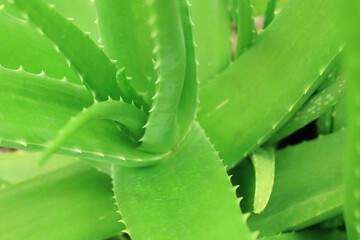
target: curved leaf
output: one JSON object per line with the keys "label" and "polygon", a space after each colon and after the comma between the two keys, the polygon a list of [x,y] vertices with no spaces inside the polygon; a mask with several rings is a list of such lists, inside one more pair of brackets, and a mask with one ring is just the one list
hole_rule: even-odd
{"label": "curved leaf", "polygon": [[152,152],[164,152],[168,151],[175,146],[177,139],[177,111],[179,104],[183,87],[186,67],[186,53],[184,36],[181,19],[179,2],[176,0],[157,0],[157,1],[147,1],[150,17],[148,22],[151,30],[150,38],[154,41],[154,47],[153,52],[155,59],[154,71],[156,71],[157,79],[155,83],[156,87],[155,95],[152,98],[153,101],[148,120],[145,126],[145,134],[141,140],[142,144],[140,148],[145,151]]}
{"label": "curved leaf", "polygon": [[267,6],[266,9],[264,21],[263,28],[264,29],[271,23],[274,18],[276,8],[276,4],[277,0],[268,0]]}
{"label": "curved leaf", "polygon": [[147,8],[143,0],[130,0],[126,1],[108,0],[96,0],[96,8],[98,13],[101,36],[101,44],[104,44],[104,51],[113,59],[118,60],[117,64],[118,68],[125,67],[126,76],[129,80],[130,84],[135,87],[138,91],[146,91],[149,84],[148,78],[152,75],[153,66],[152,61],[152,51],[153,47],[152,43],[149,39],[150,33],[150,29],[147,23],[149,18]]}
{"label": "curved leaf", "polygon": [[133,99],[129,94],[129,88],[128,84],[125,80],[118,84],[116,80],[116,75],[117,69],[111,62],[101,49],[83,32],[74,25],[70,20],[63,17],[55,10],[45,3],[39,0],[14,0],[14,5],[24,12],[30,21],[39,27],[40,31],[47,35],[55,45],[54,47],[63,53],[69,63],[78,74],[80,79],[98,101],[106,100],[110,97],[119,101],[120,95],[125,101],[129,102]]}
{"label": "curved leaf", "polygon": [[[55,138],[49,144],[49,145],[43,153],[40,159],[40,163],[44,163],[59,147],[79,129],[91,121],[98,119],[102,119],[111,120],[124,126],[132,135],[135,139],[139,139],[143,135],[143,130],[142,126],[146,123],[146,114],[142,112],[135,107],[131,105],[124,102],[110,100],[94,104],[88,108],[84,108],[76,117],[70,119],[70,120],[59,132]],[[137,164],[139,164],[139,160],[136,160]]]}
{"label": "curved leaf", "polygon": [[[323,221],[331,217],[339,215],[342,211],[343,201],[342,193],[344,188],[343,183],[343,168],[345,131],[341,131],[310,141],[301,143],[276,152],[275,180],[272,194],[268,204],[264,211],[260,214],[253,214],[249,217],[248,224],[252,230],[259,230],[262,235],[271,235],[284,231],[301,229]],[[242,181],[242,188],[247,188],[246,183]]]}
{"label": "curved leaf", "polygon": [[246,217],[242,215],[232,187],[226,172],[217,154],[203,133],[201,128],[195,122],[185,141],[167,158],[162,162],[152,167],[146,168],[127,168],[114,165],[113,174],[115,194],[126,229],[131,238],[140,240],[152,238],[157,240],[182,238],[183,239],[232,239],[253,240],[257,238],[249,231],[245,222]]}
{"label": "curved leaf", "polygon": [[[0,92],[0,126],[0,136],[1,146],[32,150],[41,150],[45,147],[47,142],[55,137],[58,131],[69,121],[71,117],[79,113],[82,109],[90,106],[93,102],[92,97],[83,86],[72,84],[68,82],[50,78],[45,75],[37,75],[27,73],[21,69],[17,70],[10,70],[0,67],[0,89],[7,89]],[[125,162],[129,159],[137,159],[138,163],[144,160],[158,161],[160,157],[155,155],[141,152],[137,149],[137,145],[124,136],[112,122],[103,120],[95,120],[82,128],[73,135],[73,137],[67,140],[58,152],[87,159],[113,163],[120,162]]]}
{"label": "curved leaf", "polygon": [[198,78],[195,51],[197,46],[193,37],[193,32],[190,3],[187,1],[180,1],[181,16],[183,29],[184,33],[186,53],[186,68],[184,81],[178,110],[177,117],[179,128],[179,141],[182,141],[187,134],[189,132],[195,118],[198,102],[198,88],[199,82]]}
{"label": "curved leaf", "polygon": [[255,188],[254,205],[254,212],[258,214],[262,212],[265,208],[270,198],[273,188],[275,173],[275,150],[271,147],[266,148],[260,148],[252,153],[251,158],[255,171],[255,180],[256,184]]}
{"label": "curved leaf", "polygon": [[36,27],[8,14],[9,9],[6,5],[4,8],[0,8],[0,58],[0,64],[7,68],[14,69],[18,69],[20,65],[27,71],[33,73],[41,73],[42,71],[49,76],[60,79],[64,77],[71,82],[80,83],[80,81],[77,76],[67,64],[64,58],[58,53],[50,42],[42,35],[38,32]]}
{"label": "curved leaf", "polygon": [[[205,86],[200,89],[200,109],[198,113],[198,120],[219,151],[225,162],[231,168],[265,141],[295,113],[317,88],[321,82],[333,68],[336,63],[336,58],[342,49],[343,42],[333,29],[337,13],[336,0],[313,1],[309,0],[292,0],[257,39],[250,49],[240,56],[231,66]],[[313,21],[320,24],[307,24]],[[329,15],[335,16],[329,19]]]}

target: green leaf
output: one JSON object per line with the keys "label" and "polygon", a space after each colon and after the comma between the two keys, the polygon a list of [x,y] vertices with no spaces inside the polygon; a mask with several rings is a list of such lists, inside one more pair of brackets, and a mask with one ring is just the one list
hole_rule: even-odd
{"label": "green leaf", "polygon": [[262,212],[265,208],[270,198],[273,188],[275,173],[275,151],[273,147],[269,147],[267,148],[259,148],[251,155],[251,159],[255,170],[255,182],[256,180],[254,203],[254,212],[258,214]]}
{"label": "green leaf", "polygon": [[159,0],[157,1],[151,1],[147,2],[150,17],[148,22],[151,30],[150,39],[155,42],[153,52],[155,59],[154,70],[157,76],[155,93],[152,99],[152,108],[148,111],[150,112],[148,120],[145,126],[145,134],[141,140],[142,144],[140,148],[145,151],[156,153],[166,152],[175,146],[177,139],[177,111],[182,93],[186,68],[186,50],[181,16],[179,2],[176,0]]}
{"label": "green leaf", "polygon": [[260,240],[347,240],[346,233],[338,230],[326,231],[311,230],[307,230],[307,231],[300,232],[296,232],[280,234],[275,236],[260,238]]}
{"label": "green leaf", "polygon": [[4,180],[0,178],[0,190],[4,189],[6,186],[10,184],[10,183],[5,180]]}
{"label": "green leaf", "polygon": [[98,13],[101,36],[100,42],[105,46],[104,51],[113,59],[118,60],[117,64],[118,68],[126,67],[126,76],[129,80],[131,85],[135,87],[139,91],[145,92],[149,84],[149,79],[152,75],[153,68],[152,59],[152,50],[153,48],[152,41],[149,41],[150,29],[147,23],[149,18],[147,8],[143,0],[118,1],[114,0],[96,0],[96,8]]}
{"label": "green leaf", "polygon": [[[264,15],[265,12],[267,7],[267,4],[269,0],[253,0],[254,10],[254,15],[257,16]],[[276,9],[280,9],[284,7],[289,1],[290,0],[278,0],[276,5]]]}
{"label": "green leaf", "polygon": [[[119,101],[109,100],[111,101],[104,101],[99,103],[95,103],[88,108],[84,108],[76,117],[70,119],[70,121],[60,130],[55,139],[50,142],[49,145],[43,153],[40,159],[40,163],[44,163],[59,147],[79,129],[89,122],[94,120],[101,119],[111,120],[122,125],[123,129],[125,127],[124,131],[126,130],[131,136],[135,141],[141,137],[143,133],[143,127],[146,122],[147,115],[139,110],[135,106]],[[136,164],[138,164],[140,160],[135,160]]]}
{"label": "green leaf", "polygon": [[332,132],[333,118],[333,112],[334,106],[331,106],[328,110],[323,113],[317,120],[316,122],[318,133],[322,135],[330,134]]}
{"label": "green leaf", "polygon": [[75,26],[72,21],[63,17],[55,10],[45,3],[39,0],[14,0],[15,6],[21,10],[26,15],[28,20],[39,27],[39,31],[49,37],[54,44],[54,47],[65,56],[69,65],[78,73],[80,80],[84,83],[95,99],[102,101],[110,98],[119,100],[120,96],[129,103],[133,98],[129,94],[129,87],[125,79],[118,85],[116,75],[117,70],[102,50],[90,39],[88,35]]}
{"label": "green leaf", "polygon": [[[212,79],[210,83],[200,89],[200,109],[198,113],[198,120],[212,141],[227,165],[231,168],[266,140],[294,114],[311,95],[332,69],[343,43],[333,29],[336,19],[327,16],[337,14],[336,0],[315,1],[307,0],[292,0],[257,39],[250,49],[243,54],[232,65],[216,78]],[[320,24],[307,24],[313,21]]]}
{"label": "green leaf", "polygon": [[256,31],[253,16],[253,11],[252,0],[233,0],[234,3],[236,3],[235,9],[235,13],[237,16],[237,22],[235,22],[237,34],[236,47],[235,58],[236,58],[240,55],[247,49],[250,47],[254,39],[254,36],[256,36]]}
{"label": "green leaf", "polygon": [[[329,109],[320,116],[319,117],[316,122],[317,130],[319,134],[324,135],[328,134],[332,132],[333,132],[333,116],[334,106],[331,106]],[[330,73],[328,77],[319,87],[317,91],[322,91],[328,87],[337,79],[338,75],[338,70],[340,69],[336,69],[331,73]]]}
{"label": "green leaf", "polygon": [[[342,191],[343,193],[343,166],[345,131],[341,131],[307,142],[302,143],[276,152],[275,174],[275,178],[273,190],[270,200],[264,211],[260,214],[252,214],[247,222],[252,230],[259,230],[262,235],[269,235],[278,233],[284,231],[301,229],[329,218],[341,214],[343,203]],[[246,182],[240,182],[242,188],[254,188],[250,186],[247,186]]]}
{"label": "green leaf", "polygon": [[97,19],[96,9],[95,6],[94,1],[90,0],[45,0],[48,4],[53,5],[56,10],[66,18],[72,18],[75,25],[79,27],[83,31],[89,33],[90,38],[96,41],[99,39],[99,27]]}
{"label": "green leaf", "polygon": [[341,98],[337,104],[335,105],[332,113],[333,117],[333,130],[334,132],[342,129],[343,128],[347,126],[347,116],[346,98]]}
{"label": "green leaf", "polygon": [[[36,75],[27,73],[21,69],[17,70],[10,70],[0,67],[0,88],[7,91],[0,91],[0,107],[1,111],[0,116],[0,134],[1,146],[32,150],[41,150],[45,147],[47,142],[55,137],[60,129],[74,116],[92,104],[92,99],[85,87],[67,82],[50,78],[45,75]],[[147,159],[157,161],[160,157],[152,154],[143,153],[137,150],[137,145],[124,136],[112,122],[101,120],[95,120],[90,123],[79,130],[69,139],[63,145],[58,152],[87,159],[114,163],[125,162],[129,159],[138,160],[139,163]]]}
{"label": "green leaf", "polygon": [[343,214],[340,214],[340,215],[330,218],[314,226],[319,229],[329,230],[336,229],[340,229],[344,227],[344,219]]}
{"label": "green leaf", "polygon": [[264,29],[271,23],[274,18],[276,8],[276,4],[277,0],[268,0],[268,3],[266,9],[264,21],[263,28]]}
{"label": "green leaf", "polygon": [[76,158],[57,155],[55,155],[53,160],[50,163],[40,167],[37,160],[40,155],[40,153],[19,151],[13,152],[0,154],[0,178],[7,181],[9,183],[14,184],[33,178],[37,177],[38,175],[42,175],[64,167],[75,162]]}
{"label": "green leaf", "polygon": [[115,194],[127,231],[133,239],[172,239],[180,238],[187,239],[256,239],[248,229],[245,223],[246,217],[242,215],[232,187],[226,172],[219,159],[217,154],[198,125],[194,124],[191,131],[184,142],[166,159],[159,164],[148,168],[130,168],[114,166],[113,173]]}
{"label": "green leaf", "polygon": [[342,14],[338,26],[342,30],[338,33],[343,35],[347,42],[348,51],[346,53],[345,62],[345,66],[347,70],[348,86],[346,100],[348,127],[348,132],[347,139],[344,178],[344,215],[346,228],[349,240],[355,240],[360,238],[360,163],[359,159],[360,153],[360,138],[360,127],[359,123],[360,115],[360,106],[359,102],[360,84],[359,80],[360,74],[360,47],[359,43],[360,39],[360,31],[357,23],[360,21],[360,6],[358,1],[346,0],[338,4],[339,10]]}
{"label": "green leaf", "polygon": [[194,40],[193,33],[193,22],[191,16],[191,4],[187,1],[180,1],[180,7],[181,17],[184,34],[185,45],[186,51],[186,68],[184,81],[177,116],[177,120],[179,127],[179,134],[178,141],[182,141],[189,131],[193,123],[195,118],[199,99],[198,100],[199,83],[197,71],[196,56],[195,52],[197,46]]}
{"label": "green leaf", "polygon": [[339,77],[336,81],[326,88],[309,99],[291,119],[270,138],[268,142],[272,143],[280,140],[288,136],[296,131],[301,128],[305,126],[327,112],[328,111],[330,115],[330,120],[332,117],[332,108],[344,95],[345,80],[344,77]]}
{"label": "green leaf", "polygon": [[194,28],[194,32],[195,40],[198,45],[197,51],[197,58],[199,62],[198,70],[199,73],[200,83],[204,85],[216,75],[223,71],[230,64],[232,57],[232,38],[231,19],[228,7],[228,0],[189,0],[192,6],[191,13],[195,25]]}
{"label": "green leaf", "polygon": [[14,69],[18,69],[20,65],[29,72],[34,73],[41,73],[42,71],[49,76],[60,79],[65,78],[72,82],[80,83],[80,81],[76,75],[66,63],[63,57],[58,53],[50,42],[42,35],[38,32],[36,27],[18,18],[11,16],[7,12],[10,8],[6,6],[5,8],[0,8],[0,58],[0,64],[7,68]]}
{"label": "green leaf", "polygon": [[24,182],[7,187],[0,191],[0,238],[3,240],[14,240],[25,239],[29,240],[50,239],[59,239],[76,240],[83,239],[94,240],[107,238],[116,235],[125,227],[118,222],[119,216],[116,212],[116,208],[112,197],[111,186],[109,177],[89,167],[82,163],[75,163],[68,166]]}

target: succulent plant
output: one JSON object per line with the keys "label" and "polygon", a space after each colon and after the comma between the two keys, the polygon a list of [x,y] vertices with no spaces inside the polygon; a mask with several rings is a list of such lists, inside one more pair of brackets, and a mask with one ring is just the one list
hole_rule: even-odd
{"label": "succulent plant", "polygon": [[[357,151],[357,98],[358,56],[357,31],[340,32],[358,19],[360,6],[353,0],[293,1],[205,0],[0,0],[0,146],[25,150],[0,154],[0,239],[137,239],[240,239],[244,240],[267,239],[358,239],[360,235],[360,216]],[[265,19],[261,31],[255,22],[255,17],[263,13]],[[349,54],[344,55],[345,35],[349,40]],[[348,7],[349,17],[338,13],[342,6]],[[346,99],[344,89],[348,81],[352,87]],[[350,130],[345,130],[348,118]],[[344,213],[347,232],[343,226]]]}

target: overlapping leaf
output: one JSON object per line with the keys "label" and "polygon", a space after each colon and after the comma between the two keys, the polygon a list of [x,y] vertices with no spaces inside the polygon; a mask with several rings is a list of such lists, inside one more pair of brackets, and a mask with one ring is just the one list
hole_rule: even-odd
{"label": "overlapping leaf", "polygon": [[221,238],[228,239],[255,239],[254,235],[249,231],[245,222],[246,218],[238,207],[238,202],[234,195],[233,188],[217,154],[198,125],[194,124],[187,138],[172,155],[165,159],[161,164],[148,168],[130,168],[114,166],[113,174],[115,189],[115,194],[127,231],[133,239],[175,239],[179,237],[186,239],[217,239]]}
{"label": "overlapping leaf", "polygon": [[211,1],[205,0],[190,0],[192,7],[192,17],[195,24],[194,29],[194,37],[199,47],[197,49],[197,58],[199,62],[199,67],[198,65],[199,73],[200,83],[205,85],[209,81],[216,75],[228,67],[232,58],[232,34],[230,13],[229,13],[227,0],[215,0]]}
{"label": "overlapping leaf", "polygon": [[286,124],[281,128],[270,138],[268,142],[275,142],[284,138],[313,121],[319,117],[327,111],[329,111],[330,117],[332,119],[332,108],[334,104],[341,100],[344,95],[345,80],[343,77],[339,77],[335,82],[314,96],[310,98],[308,102],[307,101]]}
{"label": "overlapping leaf", "polygon": [[[85,88],[71,83],[50,78],[44,75],[36,75],[27,73],[20,69],[17,71],[0,68],[0,87],[7,91],[0,91],[0,98],[3,100],[0,102],[1,116],[0,121],[2,128],[0,128],[0,138],[2,146],[13,147],[22,149],[37,150],[43,149],[50,139],[53,139],[57,134],[58,130],[62,128],[72,117],[81,112],[84,107],[89,107],[92,103],[92,98]],[[136,162],[140,163],[146,159],[158,161],[157,157],[153,155],[139,152],[137,149],[137,145],[132,142],[118,130],[112,122],[102,120],[98,120],[90,123],[82,128],[63,144],[60,150],[61,153],[79,156],[84,158],[115,163],[126,162],[126,159],[132,159]]]}
{"label": "overlapping leaf", "polygon": [[[320,138],[289,147],[276,153],[275,178],[273,190],[269,203],[263,212],[259,215],[255,214],[251,215],[248,222],[251,229],[255,230],[260,230],[261,234],[266,235],[276,234],[283,231],[301,229],[324,220],[332,216],[336,216],[342,212],[343,200],[342,196],[343,188],[343,166],[345,139],[345,131],[340,131]],[[254,188],[244,182],[240,182],[242,188]]]}
{"label": "overlapping leaf", "polygon": [[[294,0],[289,3],[263,33],[257,39],[251,48],[239,57],[232,65],[216,78],[212,79],[210,83],[200,89],[200,109],[198,113],[199,121],[230,168],[269,138],[276,129],[282,126],[311,95],[332,68],[334,61],[342,48],[342,42],[332,27],[336,20],[337,9],[335,0],[318,1],[314,2],[309,0]],[[330,13],[335,18],[327,18]],[[319,24],[307,24],[314,21]]]}
{"label": "overlapping leaf", "polygon": [[[27,239],[31,240],[48,239],[67,239],[71,240],[86,239],[104,239],[118,234],[124,227],[118,220],[121,217],[115,212],[116,208],[112,196],[110,178],[83,163],[80,162],[69,165],[25,181],[11,185],[0,191],[0,239],[9,240]],[[33,163],[37,161],[37,155],[30,153],[12,155],[11,159],[16,155],[22,158],[26,157],[29,162]],[[16,181],[20,178],[11,177],[11,179]],[[0,161],[4,163],[4,155]],[[59,161],[67,159],[58,158]],[[5,173],[8,178],[10,173]]]}

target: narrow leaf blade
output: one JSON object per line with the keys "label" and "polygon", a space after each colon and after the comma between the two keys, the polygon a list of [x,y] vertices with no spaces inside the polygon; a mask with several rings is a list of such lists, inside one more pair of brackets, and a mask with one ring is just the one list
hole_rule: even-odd
{"label": "narrow leaf blade", "polygon": [[259,148],[251,155],[251,159],[255,170],[255,182],[256,180],[254,203],[254,212],[258,214],[262,212],[265,208],[270,198],[273,188],[275,173],[275,150],[271,147],[266,148]]}
{"label": "narrow leaf blade", "polygon": [[274,19],[276,6],[277,0],[268,0],[267,6],[265,14],[263,29],[265,29],[272,21]]}
{"label": "narrow leaf blade", "polygon": [[84,83],[97,100],[106,100],[110,97],[118,100],[121,96],[127,101],[131,101],[131,97],[128,90],[124,85],[118,86],[116,79],[116,75],[117,69],[111,62],[101,49],[83,32],[72,23],[71,19],[66,19],[55,10],[41,0],[14,0],[15,6],[25,13],[31,22],[38,26],[49,38],[64,55],[69,63],[79,75],[79,77]]}
{"label": "narrow leaf blade", "polygon": [[177,111],[181,97],[183,87],[186,68],[186,52],[184,34],[181,19],[179,2],[175,0],[160,0],[148,2],[148,9],[150,17],[149,25],[151,30],[150,38],[154,41],[154,48],[153,53],[155,57],[155,61],[154,70],[157,76],[155,93],[152,99],[152,107],[150,111],[148,121],[145,127],[145,133],[142,139],[141,149],[145,151],[156,153],[166,152],[175,146],[177,139]]}
{"label": "narrow leaf blade", "polygon": [[254,21],[253,16],[253,10],[252,1],[250,0],[234,0],[232,1],[237,2],[237,9],[235,9],[236,12],[238,16],[236,24],[237,37],[235,57],[236,58],[243,53],[246,49],[250,47],[253,42],[254,38],[256,34]]}

